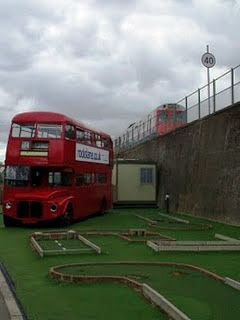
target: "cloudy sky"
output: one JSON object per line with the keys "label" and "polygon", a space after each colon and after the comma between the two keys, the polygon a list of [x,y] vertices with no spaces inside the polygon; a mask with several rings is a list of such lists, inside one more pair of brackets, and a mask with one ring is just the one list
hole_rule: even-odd
{"label": "cloudy sky", "polygon": [[0,109],[1,113],[0,124],[0,160],[4,159],[4,152],[11,118],[17,113],[32,110],[53,111],[63,113],[90,124],[116,137],[132,122],[136,121],[162,103],[177,101],[206,83],[206,70],[201,64],[201,56],[206,50],[206,45],[210,44],[210,51],[216,56],[217,64],[211,71],[211,77],[216,77],[240,63],[240,43],[239,39],[240,21],[240,0],[27,0],[0,0]]}

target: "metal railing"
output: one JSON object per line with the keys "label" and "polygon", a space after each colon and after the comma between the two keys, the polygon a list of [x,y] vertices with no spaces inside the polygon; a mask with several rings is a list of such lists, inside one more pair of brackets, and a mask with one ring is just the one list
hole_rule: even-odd
{"label": "metal railing", "polygon": [[[232,68],[217,78],[212,80],[210,83],[202,87],[191,93],[177,102],[176,105],[180,105],[185,107],[185,114],[186,124],[203,118],[218,111],[228,107],[237,102],[240,101],[240,64],[234,68]],[[150,140],[158,135],[158,128],[154,125],[156,122],[156,114],[153,111],[142,120],[130,126],[121,136],[114,141],[116,152],[129,149],[147,140]],[[177,118],[171,120],[171,124],[166,120],[164,134],[174,130],[180,126]],[[210,97],[208,97],[208,88],[210,93]]]}

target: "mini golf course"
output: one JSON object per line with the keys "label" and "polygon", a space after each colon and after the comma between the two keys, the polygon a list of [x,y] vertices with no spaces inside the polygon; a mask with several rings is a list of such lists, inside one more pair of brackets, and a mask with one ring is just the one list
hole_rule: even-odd
{"label": "mini golf course", "polygon": [[[216,241],[216,234],[224,235],[221,241],[229,242],[224,237],[229,237],[238,241],[240,237],[240,228],[173,213],[170,218],[165,216],[157,209],[133,210],[123,209],[110,212],[102,217],[95,217],[70,226],[75,231],[76,239],[64,238],[69,234],[69,230],[58,230],[30,228],[5,228],[0,224],[0,258],[7,269],[14,283],[17,295],[23,306],[29,320],[37,320],[94,319],[98,320],[107,319],[137,319],[169,319],[166,313],[151,303],[146,287],[161,295],[185,314],[188,319],[210,320],[227,319],[240,320],[240,291],[227,284],[226,277],[233,279],[237,287],[240,280],[240,253],[236,251],[188,252],[160,251],[156,252],[146,245],[148,241],[158,242],[197,241]],[[56,251],[54,255],[44,255],[44,259],[36,253],[36,249],[31,241],[32,236],[43,251]],[[93,249],[88,246],[89,241],[101,249],[101,254],[96,254]],[[135,214],[154,221],[159,228],[154,228],[150,222],[145,219],[139,218]],[[78,236],[85,238],[87,242],[80,241]],[[174,220],[173,217],[187,221]],[[68,250],[70,254],[61,254]],[[75,249],[80,251],[72,254]],[[61,234],[60,240],[56,234]],[[136,284],[131,287],[130,282]],[[83,253],[82,249],[88,249]]]}

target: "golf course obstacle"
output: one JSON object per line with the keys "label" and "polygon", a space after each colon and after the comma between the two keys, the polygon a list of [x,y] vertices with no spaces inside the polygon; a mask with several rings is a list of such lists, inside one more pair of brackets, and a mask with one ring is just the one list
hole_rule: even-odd
{"label": "golf course obstacle", "polygon": [[164,251],[197,251],[195,252],[204,251],[240,251],[240,241],[236,242],[237,241],[173,241],[164,241],[151,240],[147,241],[147,245],[155,251],[157,252]]}
{"label": "golf course obstacle", "polygon": [[239,282],[228,277],[225,277],[224,280],[226,284],[230,286],[239,291],[240,291],[240,282]]}
{"label": "golf course obstacle", "polygon": [[[140,219],[148,222],[148,226],[158,229],[176,231],[203,231],[208,230],[212,228],[212,225],[207,223],[202,223],[190,222],[190,221],[174,217],[170,215],[159,213],[157,214],[163,218],[161,220],[156,217],[155,219],[149,218],[139,214],[134,214],[136,217]],[[178,225],[174,226],[169,226],[170,223],[174,224],[174,221]],[[165,226],[164,223],[169,223]],[[184,226],[179,226],[179,224],[181,224]]]}
{"label": "golf course obstacle", "polygon": [[[171,237],[163,235],[159,233],[154,232],[150,232],[144,229],[138,229],[134,229],[114,231],[78,230],[77,231],[73,230],[58,232],[60,231],[46,232],[37,232],[33,233],[30,237],[30,242],[36,252],[42,257],[44,256],[55,255],[79,254],[96,252],[99,254],[102,252],[101,248],[85,237],[98,236],[115,236],[129,242],[140,242],[145,243],[149,240],[159,239],[163,241],[174,241],[175,239]],[[69,248],[72,240],[75,240],[75,248]],[[65,242],[63,245],[63,241]]]}
{"label": "golf course obstacle", "polygon": [[[97,252],[99,255],[101,252],[101,248],[90,241],[75,231],[70,230],[63,232],[36,232],[30,236],[30,242],[33,247],[36,251],[41,257],[51,255],[60,255],[75,254],[90,253]],[[44,248],[43,241],[46,243],[52,241],[51,246],[53,245],[55,247],[54,249]],[[71,241],[78,242],[74,244],[78,247],[76,248],[71,248]],[[65,241],[64,244],[61,242]]]}
{"label": "golf course obstacle", "polygon": [[163,241],[166,240],[170,241],[174,241],[175,239],[171,237],[155,232],[151,232],[144,229],[142,229],[132,228],[127,230],[109,231],[103,231],[92,230],[87,231],[81,230],[76,231],[82,235],[89,236],[115,236],[120,238],[129,242],[142,242],[146,243],[149,239],[154,238],[152,239],[158,238]]}
{"label": "golf course obstacle", "polygon": [[[96,282],[116,282],[124,284],[128,286],[136,291],[141,293],[146,299],[166,313],[171,319],[180,320],[191,320],[188,316],[175,306],[160,293],[145,283],[145,277],[143,282],[136,281],[133,274],[129,275],[123,274],[125,275],[95,275],[79,274],[86,268],[85,274],[88,269],[92,270],[93,267],[100,267],[101,272],[103,272],[103,267],[106,266],[106,273],[115,266],[121,266],[121,270],[125,266],[135,266],[138,271],[140,267],[149,266],[159,267],[159,271],[161,274],[161,267],[178,268],[178,272],[173,273],[179,274],[185,270],[191,270],[194,272],[198,272],[207,276],[225,285],[234,287],[233,285],[228,283],[229,281],[214,273],[202,268],[189,264],[170,262],[160,262],[138,261],[120,261],[116,262],[83,263],[68,264],[51,267],[49,271],[51,277],[57,281],[74,283],[89,282],[89,283]],[[237,282],[231,279],[231,282]],[[108,268],[112,265],[111,269]]]}
{"label": "golf course obstacle", "polygon": [[227,241],[233,242],[240,243],[240,240],[238,239],[237,239],[230,237],[220,234],[215,234],[215,237],[219,239],[221,239]]}
{"label": "golf course obstacle", "polygon": [[158,213],[158,215],[165,217],[171,220],[172,220],[186,224],[189,224],[190,223],[189,220],[187,220],[179,218],[173,217],[173,216],[161,213]]}

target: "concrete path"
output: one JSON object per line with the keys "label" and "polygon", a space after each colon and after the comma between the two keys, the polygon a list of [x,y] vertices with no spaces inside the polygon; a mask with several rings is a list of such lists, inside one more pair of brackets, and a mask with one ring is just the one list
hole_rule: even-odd
{"label": "concrete path", "polygon": [[0,319],[3,320],[9,320],[11,319],[3,297],[2,293],[0,291]]}
{"label": "concrete path", "polygon": [[1,268],[0,269],[0,320],[24,320],[24,319],[12,292],[10,289],[5,277]]}

